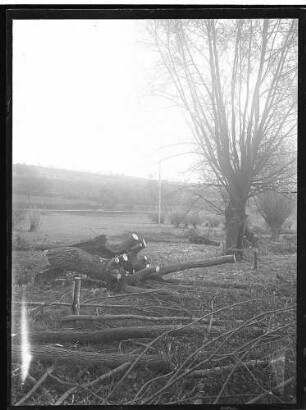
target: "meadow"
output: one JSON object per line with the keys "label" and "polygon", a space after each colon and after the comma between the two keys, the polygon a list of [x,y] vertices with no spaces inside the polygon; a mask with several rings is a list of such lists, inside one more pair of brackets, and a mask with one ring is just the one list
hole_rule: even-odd
{"label": "meadow", "polygon": [[[168,283],[145,282],[135,295],[122,292],[116,295],[99,286],[82,284],[80,314],[101,316],[101,322],[78,322],[73,329],[87,332],[134,326],[139,327],[154,317],[172,326],[189,321],[190,331],[176,334],[175,328],[156,337],[129,338],[111,342],[71,341],[62,340],[49,344],[49,348],[70,349],[79,352],[119,355],[123,361],[116,366],[107,363],[102,366],[67,362],[60,356],[51,364],[36,357],[32,360],[26,382],[21,384],[20,361],[13,356],[11,378],[11,396],[13,404],[41,405],[64,404],[171,404],[291,403],[295,401],[295,330],[296,278],[296,234],[284,235],[274,240],[265,232],[259,235],[257,269],[254,265],[254,248],[247,249],[241,262],[184,270],[167,275]],[[35,284],[35,275],[46,267],[47,262],[43,251],[37,250],[37,246],[66,246],[103,234],[107,236],[109,243],[118,243],[124,234],[136,232],[146,238],[147,246],[141,253],[147,256],[152,266],[164,266],[182,261],[214,258],[223,256],[223,248],[193,244],[188,241],[188,229],[154,224],[146,213],[104,213],[83,211],[79,212],[43,212],[37,231],[28,233],[26,223],[14,233],[13,243],[12,318],[13,346],[20,333],[21,300],[45,303],[40,306],[26,306],[30,334],[50,330],[64,332],[72,329],[61,320],[71,312],[72,290],[72,279]],[[225,239],[222,227],[210,228],[201,226],[200,231],[221,242]],[[165,363],[165,367],[154,368],[149,365],[140,365],[141,360],[152,356]],[[118,315],[113,321],[102,321],[106,315]],[[122,314],[134,316],[128,319],[120,318]],[[86,306],[94,302],[97,307]],[[67,305],[53,306],[61,302]]]}

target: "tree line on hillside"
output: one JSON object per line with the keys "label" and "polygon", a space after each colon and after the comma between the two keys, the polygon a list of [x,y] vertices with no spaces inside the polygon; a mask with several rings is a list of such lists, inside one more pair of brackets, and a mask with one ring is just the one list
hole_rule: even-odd
{"label": "tree line on hillside", "polygon": [[[158,181],[153,179],[141,180],[136,179],[127,180],[126,178],[117,176],[111,179],[105,177],[105,182],[102,177],[96,181],[84,178],[79,180],[60,178],[54,178],[41,174],[36,167],[19,164],[15,164],[13,171],[13,193],[18,200],[16,198],[16,207],[19,204],[25,207],[30,204],[40,203],[47,209],[59,204],[61,200],[68,200],[72,203],[76,203],[76,208],[84,201],[81,207],[109,210],[125,210],[130,211],[142,209],[151,210],[155,210],[158,202]],[[179,204],[188,206],[192,201],[192,193],[183,185],[163,181],[162,188],[163,209],[171,208]],[[59,200],[55,202],[51,200],[55,198]]]}

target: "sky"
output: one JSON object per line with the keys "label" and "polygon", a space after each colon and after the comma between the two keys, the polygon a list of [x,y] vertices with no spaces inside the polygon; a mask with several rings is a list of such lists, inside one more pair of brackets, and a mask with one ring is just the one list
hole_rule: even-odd
{"label": "sky", "polygon": [[149,95],[146,90],[156,64],[156,55],[151,48],[143,43],[145,22],[141,20],[13,20],[13,162],[105,173],[122,174],[147,178],[151,175],[156,178],[158,174],[158,161],[162,159],[162,177],[171,180],[188,180],[196,178],[194,173],[188,171],[196,159],[193,155],[187,154],[188,146],[184,143],[191,140],[191,132],[181,111],[162,98]]}

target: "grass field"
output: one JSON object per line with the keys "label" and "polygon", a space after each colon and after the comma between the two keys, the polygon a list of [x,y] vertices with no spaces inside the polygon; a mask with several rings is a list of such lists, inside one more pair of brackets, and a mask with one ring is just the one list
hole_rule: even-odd
{"label": "grass field", "polygon": [[[210,404],[215,402],[225,404],[246,403],[250,400],[260,403],[293,403],[295,399],[295,361],[296,241],[282,238],[273,242],[266,234],[259,239],[258,268],[254,269],[254,253],[252,249],[246,250],[243,262],[185,270],[166,276],[182,280],[180,284],[163,284],[164,295],[160,289],[162,285],[152,282],[144,283],[143,290],[155,289],[156,293],[149,295],[115,295],[95,286],[83,286],[81,297],[81,314],[101,315],[108,314],[129,314],[159,317],[178,316],[198,318],[211,313],[214,320],[222,324],[219,333],[214,333],[214,322],[209,321],[203,334],[166,335],[150,345],[151,338],[138,338],[109,343],[86,343],[57,341],[63,348],[83,352],[96,352],[129,355],[152,354],[170,362],[170,368],[163,370],[155,370],[145,367],[127,370],[108,376],[109,367],[83,366],[58,362],[41,386],[26,399],[25,405],[43,405],[54,404],[61,400],[63,404],[95,405],[100,404]],[[29,301],[40,301],[48,303],[56,301],[71,303],[71,283],[62,281],[36,285],[33,280],[37,272],[45,267],[46,260],[42,252],[33,248],[38,245],[71,244],[103,234],[107,235],[110,243],[118,243],[123,234],[136,231],[147,239],[147,248],[141,252],[148,257],[152,265],[165,265],[182,261],[206,259],[221,256],[223,248],[192,244],[187,241],[186,230],[168,225],[156,226],[145,214],[110,214],[106,215],[87,213],[70,214],[57,212],[44,213],[38,232],[27,232],[21,229],[16,235],[29,246],[27,250],[13,250],[13,302],[20,302],[23,296]],[[57,330],[63,329],[62,318],[70,314],[70,305],[54,307],[28,307],[27,312],[30,331]],[[29,370],[32,379],[28,378],[22,387],[20,380],[20,363],[12,363],[12,403],[17,404],[46,372],[48,363],[34,359]],[[143,321],[135,319],[128,321],[121,319],[100,325],[87,324],[86,331],[116,327],[143,326]],[[18,334],[20,330],[20,306],[13,304],[13,333]],[[217,228],[210,231],[211,238],[221,241],[225,238],[222,229]],[[207,371],[206,375],[189,377],[187,370],[193,368]],[[99,307],[94,309],[86,306],[89,299],[99,303]],[[257,359],[258,365],[249,368],[247,363]],[[97,381],[102,374],[106,374],[104,383]],[[66,397],[62,396],[71,388],[75,389]],[[207,228],[201,227],[202,232],[208,233]],[[91,386],[84,386],[95,381]],[[232,366],[229,371],[226,366]]]}

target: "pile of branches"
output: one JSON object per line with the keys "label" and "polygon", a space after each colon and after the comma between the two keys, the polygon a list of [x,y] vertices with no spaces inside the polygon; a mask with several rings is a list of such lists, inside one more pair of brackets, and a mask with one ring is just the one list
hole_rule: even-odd
{"label": "pile of branches", "polygon": [[[153,292],[150,299],[147,293],[137,297],[126,294],[114,295],[127,301],[138,300],[127,314],[118,312],[120,304],[114,307],[112,297],[108,297],[108,303],[100,297],[97,313],[63,316],[57,329],[31,331],[30,336],[32,343],[30,347],[33,363],[22,394],[18,395],[15,405],[35,403],[59,405],[64,404],[82,404],[85,396],[89,400],[86,404],[106,405],[171,404],[216,404],[224,400],[228,391],[236,392],[238,403],[278,402],[278,397],[288,401],[288,388],[285,396],[280,394],[280,390],[287,386],[294,391],[294,379],[288,370],[288,360],[292,359],[295,305],[269,309],[258,304],[258,299],[246,299],[215,308],[211,304],[211,311],[196,311],[200,306],[200,299],[197,306],[194,292],[188,291],[188,284],[171,284],[171,289],[181,295],[181,303],[171,303],[169,295],[163,295]],[[21,363],[22,347],[17,337],[12,347],[13,363]],[[75,376],[67,379],[67,369],[75,369],[76,364],[88,376],[78,380]],[[286,373],[282,378],[274,380],[272,375],[283,367],[286,360]],[[180,316],[170,315],[171,308],[181,306]],[[188,304],[185,298],[189,293],[193,307],[187,314]],[[36,367],[37,360],[48,365],[42,373],[42,365]],[[83,312],[93,305],[83,302],[82,307]],[[130,313],[135,309],[143,309],[143,314]],[[198,292],[205,292],[205,286],[198,285]],[[145,314],[144,302],[152,315]],[[265,390],[260,386],[267,386],[270,381],[272,387]],[[154,313],[154,307],[158,300],[164,306],[157,305]],[[14,379],[18,380],[18,365]],[[110,309],[117,314],[104,313]],[[122,303],[124,313],[127,306]],[[90,349],[82,349],[89,344]],[[157,307],[161,307],[159,315]],[[232,398],[235,403],[235,393]]]}

